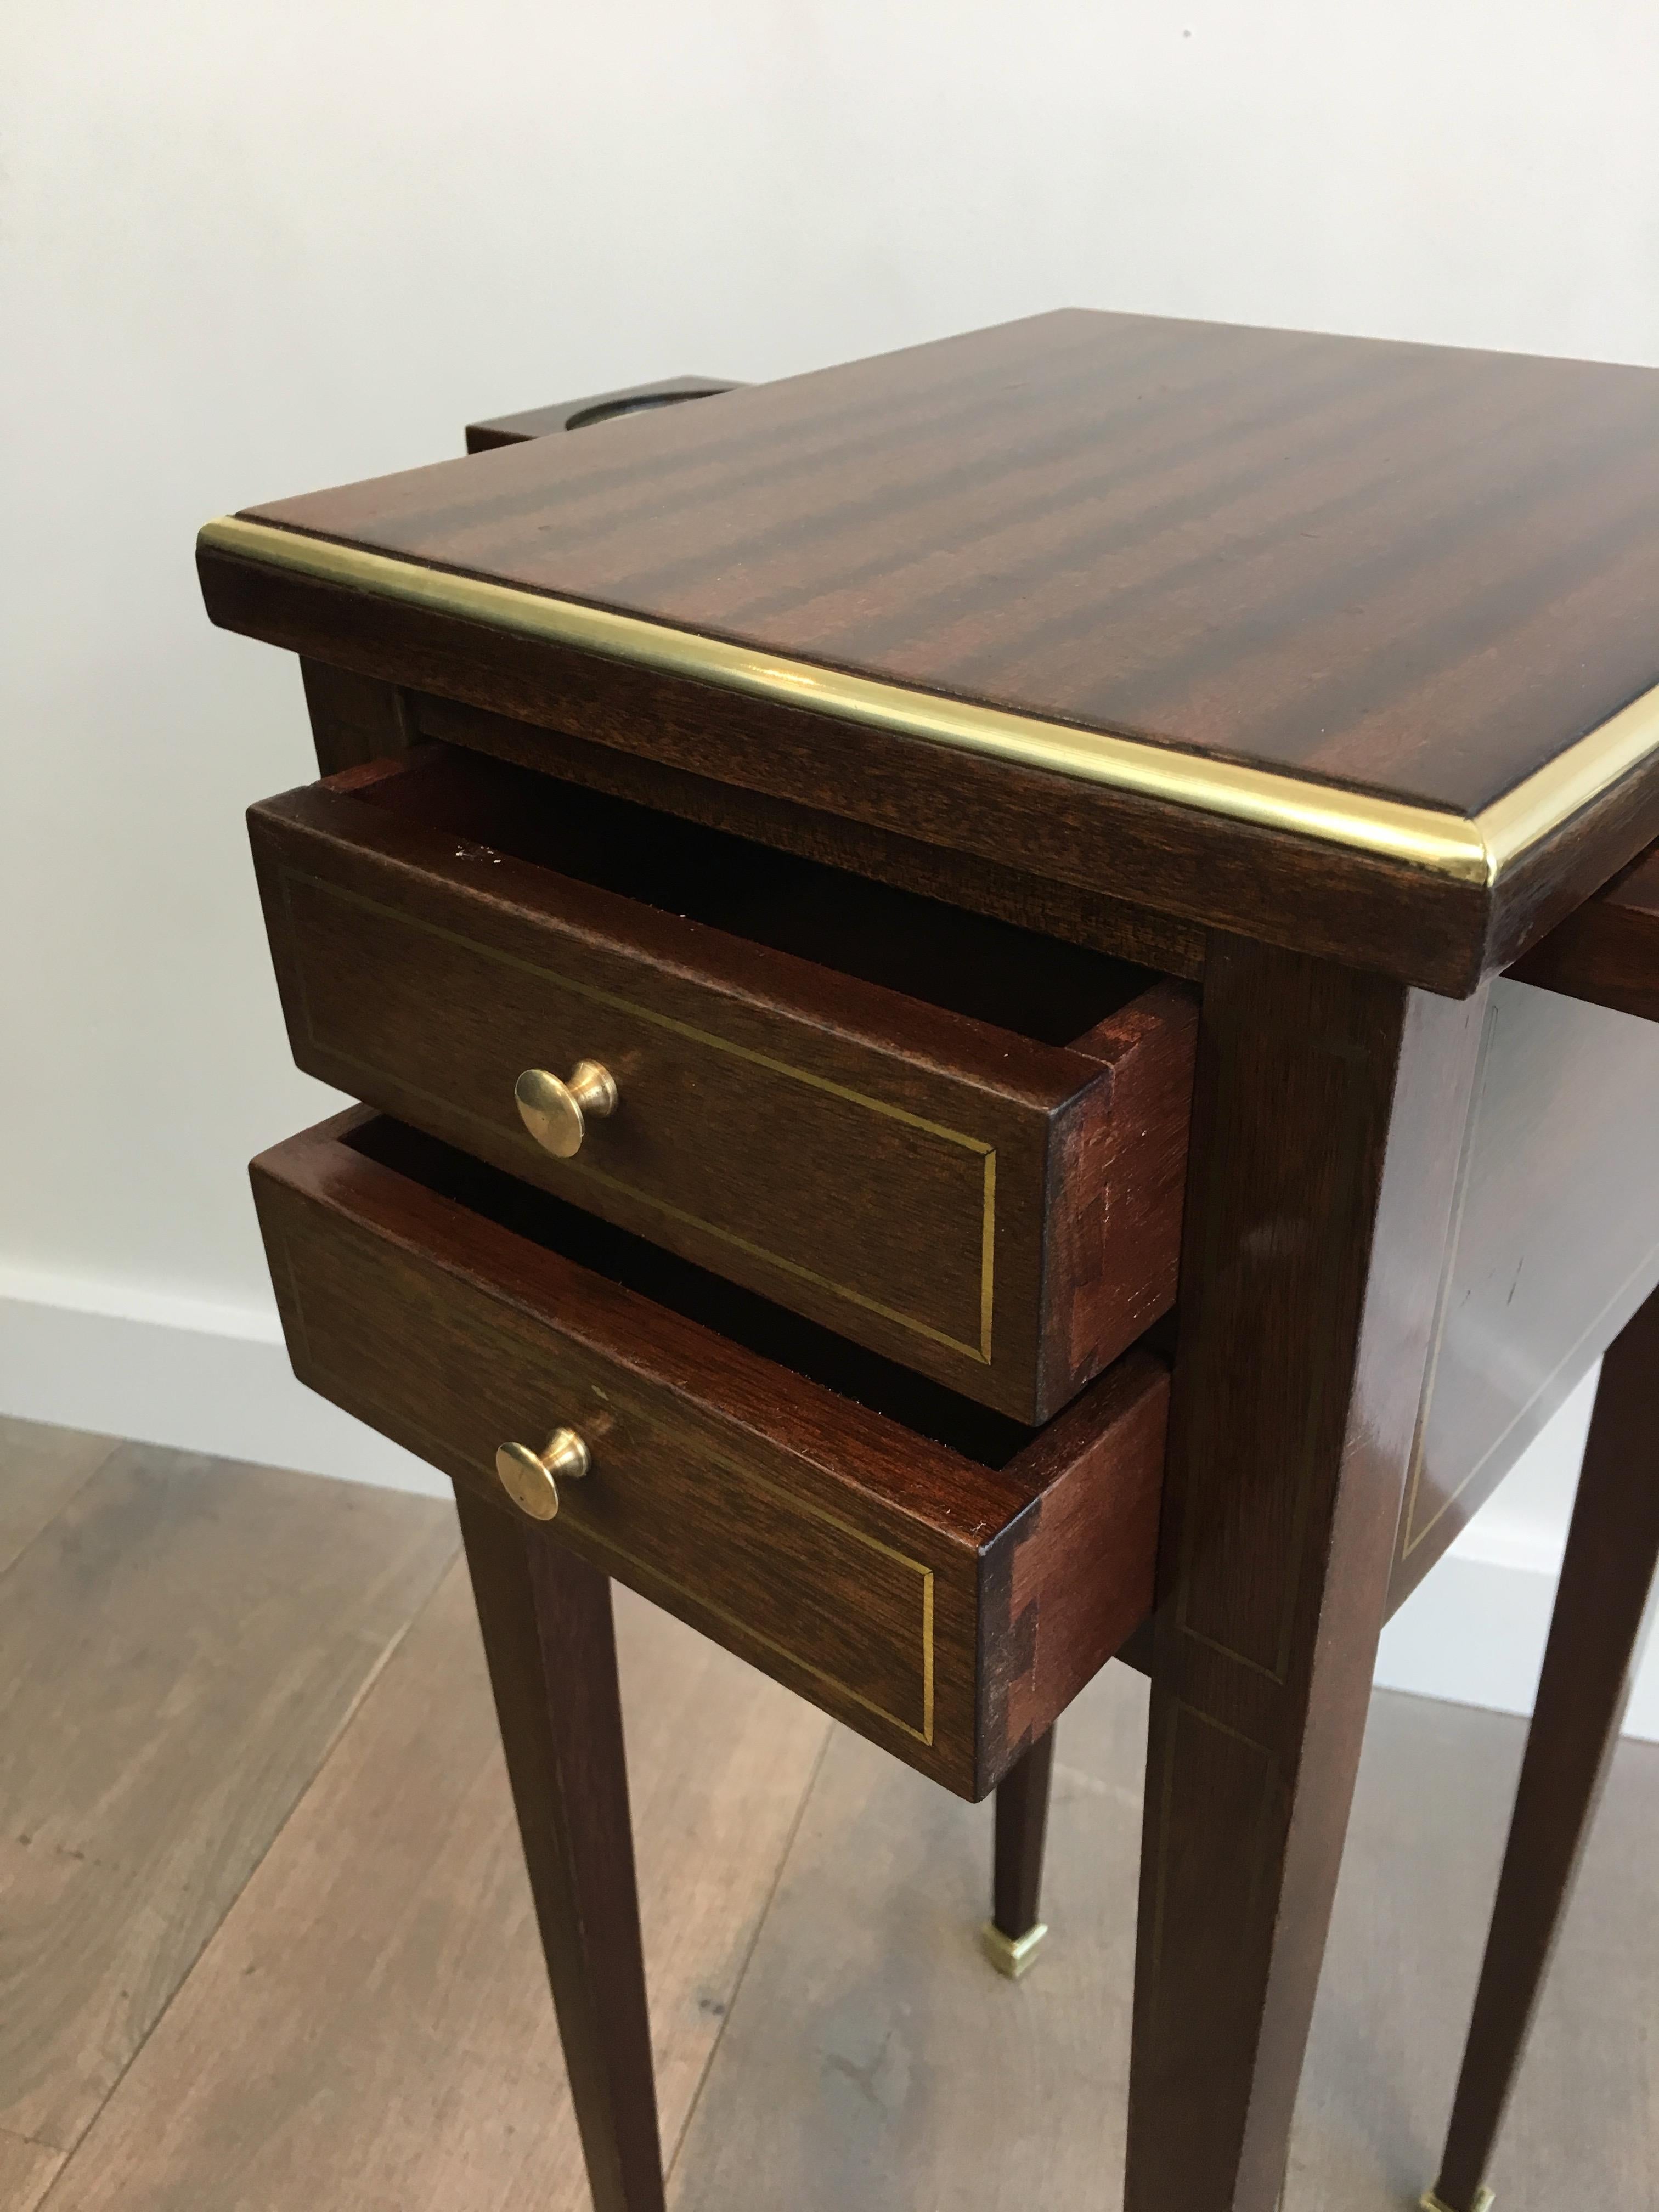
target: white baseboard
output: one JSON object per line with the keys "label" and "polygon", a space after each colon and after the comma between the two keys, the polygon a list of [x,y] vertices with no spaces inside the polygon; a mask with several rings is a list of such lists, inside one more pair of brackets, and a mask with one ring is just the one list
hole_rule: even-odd
{"label": "white baseboard", "polygon": [[[106,1288],[15,1274],[0,1274],[0,1413],[168,1446],[441,1497],[448,1486],[435,1472],[295,1382],[274,1312],[145,1293],[114,1300]],[[1560,1475],[1575,1465],[1590,1400],[1582,1389],[1528,1454],[1534,1476],[1555,1459],[1554,1485],[1539,1492],[1530,1516],[1488,1508],[1384,1631],[1376,1677],[1381,1686],[1522,1715],[1529,1711],[1550,1616],[1566,1504]],[[1659,1638],[1639,1674],[1626,1732],[1659,1741]],[[1518,1468],[1511,1483],[1524,1501],[1528,1477]]]}
{"label": "white baseboard", "polygon": [[125,1438],[436,1496],[450,1494],[445,1478],[295,1381],[275,1313],[145,1292],[112,1300],[106,1288],[9,1273],[0,1276],[0,1413]]}

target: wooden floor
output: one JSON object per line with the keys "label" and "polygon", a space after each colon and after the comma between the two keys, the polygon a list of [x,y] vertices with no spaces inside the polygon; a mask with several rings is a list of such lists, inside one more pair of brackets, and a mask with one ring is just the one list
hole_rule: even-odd
{"label": "wooden floor", "polygon": [[[0,2209],[13,2212],[558,2212],[587,2204],[452,1516],[428,1501],[0,1421]],[[1018,1987],[994,1978],[974,1948],[988,1882],[989,1808],[962,1807],[637,1600],[618,1601],[659,2084],[678,2212],[1102,2212],[1118,2204],[1146,1686],[1109,1668],[1061,1724],[1044,1960]],[[1521,1744],[1520,1724],[1486,1714],[1378,1694],[1296,2138],[1286,2212],[1378,2212],[1414,2199],[1434,2168]],[[1496,2173],[1502,2212],[1659,2211],[1659,1747],[1622,1748]]]}

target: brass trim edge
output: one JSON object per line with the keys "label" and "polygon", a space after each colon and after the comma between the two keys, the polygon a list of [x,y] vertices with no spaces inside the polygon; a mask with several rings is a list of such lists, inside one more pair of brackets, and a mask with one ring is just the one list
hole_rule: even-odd
{"label": "brass trim edge", "polygon": [[766,653],[757,647],[244,518],[229,514],[204,525],[198,544],[215,550],[407,604],[848,720],[975,751],[1276,831],[1289,832],[1489,889],[1534,845],[1659,748],[1659,685],[1643,695],[1473,817],[1104,732],[1094,732]]}
{"label": "brass trim edge", "polygon": [[1489,855],[1489,880],[1495,883],[1534,846],[1659,749],[1659,686],[1644,692],[1481,811],[1475,818]]}
{"label": "brass trim edge", "polygon": [[[1454,2212],[1454,2208],[1448,2206],[1433,2189],[1429,2189],[1419,2200],[1419,2212]],[[1471,2212],[1491,2212],[1496,2202],[1492,2191],[1484,2185],[1478,2190],[1471,2208]]]}

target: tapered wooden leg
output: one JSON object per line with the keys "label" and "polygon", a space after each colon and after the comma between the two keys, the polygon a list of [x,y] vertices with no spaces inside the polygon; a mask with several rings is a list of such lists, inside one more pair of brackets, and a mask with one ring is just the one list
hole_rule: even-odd
{"label": "tapered wooden leg", "polygon": [[995,1832],[993,1917],[983,1930],[986,1954],[999,1971],[1016,1979],[1031,1965],[1047,1931],[1038,1915],[1054,1753],[1054,1731],[1050,1729],[1031,1745],[1006,1775],[995,1793]]}
{"label": "tapered wooden leg", "polygon": [[609,1581],[541,1528],[457,1492],[461,1526],[529,1875],[596,2212],[661,2212],[664,2196]]}
{"label": "tapered wooden leg", "polygon": [[1653,1596],[1659,1553],[1659,1293],[1640,1309],[1605,1355],[1500,1881],[1440,2175],[1430,2197],[1449,2212],[1474,2212],[1485,2200],[1482,2185],[1620,1729]]}
{"label": "tapered wooden leg", "polygon": [[1480,1038],[1481,1002],[1454,1003],[1265,947],[1212,941],[1207,962],[1183,1249],[1181,1315],[1158,1573],[1131,2079],[1126,2212],[1274,2212],[1285,2172],[1289,2131],[1350,1807]]}

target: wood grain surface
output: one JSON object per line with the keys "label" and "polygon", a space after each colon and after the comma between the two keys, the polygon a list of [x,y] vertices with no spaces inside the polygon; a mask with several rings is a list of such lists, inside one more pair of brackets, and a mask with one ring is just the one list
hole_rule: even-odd
{"label": "wood grain surface", "polygon": [[[986,1816],[939,1796],[867,1746],[836,1734],[670,2184],[671,2212],[1097,2212],[1115,2205],[1123,2158],[1135,1889],[1147,1698],[1144,1683],[1114,1667],[1085,1692],[1059,1729],[1043,1913],[1050,1929],[1038,1964],[1016,1985],[993,1975],[972,1940],[982,1909]],[[1385,1692],[1374,1697],[1290,2160],[1283,2212],[1402,2212],[1432,2178],[1525,1728],[1498,1715]],[[1492,2173],[1502,2204],[1528,2212],[1583,2202],[1628,2212],[1659,2212],[1659,2177],[1650,2149],[1659,2056],[1644,2028],[1659,1956],[1659,1874],[1648,1825],[1659,1816],[1659,1749],[1622,1744],[1511,2122]]]}
{"label": "wood grain surface", "polygon": [[834,1735],[714,2067],[670,2181],[670,2212],[1093,2212],[1115,2204],[1122,2161],[1146,1690],[1139,1680],[1114,1667],[1079,1700],[1059,1730],[1043,1913],[1050,1931],[1036,1965],[1016,1984],[996,1973],[979,1950],[992,1820],[951,1801],[840,1730]]}
{"label": "wood grain surface", "polygon": [[1171,2205],[1275,2212],[1342,1848],[1445,1251],[1485,1011],[1249,945],[1215,943],[1206,966],[1168,1467],[1160,1529],[1125,2212],[1159,2212]]}
{"label": "wood grain surface", "polygon": [[592,1218],[404,1129],[358,1115],[342,1116],[256,1161],[253,1182],[290,1352],[300,1377],[494,1504],[495,1449],[573,1424],[590,1443],[594,1471],[562,1492],[556,1538],[959,1792],[981,1796],[1146,1615],[1157,1528],[1168,1373],[1150,1353],[1129,1353],[1036,1437]]}
{"label": "wood grain surface", "polygon": [[[459,1565],[447,1578],[86,2142],[52,2212],[202,2212],[244,2204],[260,2212],[586,2212],[587,2191],[466,1576]],[[819,1715],[625,1592],[618,1613],[659,2093],[667,2143],[677,2142],[733,1997],[829,1728]]]}
{"label": "wood grain surface", "polygon": [[1435,1317],[1435,1346],[1418,1421],[1389,1601],[1392,1610],[1418,1585],[1659,1281],[1659,1030],[1628,1016],[1500,979],[1492,985],[1454,1207],[1454,1226]]}
{"label": "wood grain surface", "polygon": [[206,606],[215,623],[350,672],[522,721],[532,757],[536,732],[551,729],[672,769],[943,849],[967,860],[1158,914],[1178,935],[1215,926],[1464,994],[1492,967],[1505,965],[1659,831],[1659,797],[1642,778],[1576,819],[1570,834],[1543,847],[1513,896],[1394,860],[1240,823],[1186,805],[821,715],[311,579],[200,547],[197,562]]}
{"label": "wood grain surface", "polygon": [[[1655,553],[1659,374],[1650,370],[1071,311],[682,407],[257,510],[270,522],[904,684],[1463,814],[1474,813],[1655,686],[1659,667],[1644,623]],[[210,617],[320,661],[1113,899],[1461,994],[1524,952],[1659,832],[1659,763],[1645,760],[1486,884],[945,745],[848,723],[203,550],[198,561]]]}
{"label": "wood grain surface", "polygon": [[0,1417],[0,1575],[12,1564],[117,1448],[114,1439],[9,1417]]}
{"label": "wood grain surface", "polygon": [[1659,1594],[1659,1441],[1653,1421],[1653,1377],[1659,1358],[1659,1295],[1650,1297],[1609,1347],[1601,1369],[1476,2000],[1436,2192],[1452,2212],[1473,2212],[1515,2084],[1620,1735],[1627,1702]]}
{"label": "wood grain surface", "polygon": [[[1195,1013],[1183,996],[1125,963],[453,748],[424,749],[401,773],[296,792],[253,808],[249,828],[295,1057],[309,1073],[1030,1424],[1048,1418],[1173,1303]],[[584,1057],[602,1061],[620,1086],[617,1111],[592,1126],[574,1160],[555,1160],[523,1128],[513,1088],[526,1066],[567,1073]]]}
{"label": "wood grain surface", "polygon": [[444,1506],[343,1484],[312,1494],[313,1479],[124,1445],[69,1502],[6,1576],[0,1618],[0,1881],[6,1904],[0,2035],[0,2124],[51,2148],[72,2148],[290,1812],[327,1747],[456,1547],[453,1521]]}
{"label": "wood grain surface", "polygon": [[595,2212],[663,2212],[663,2173],[610,1579],[504,1500],[488,1504],[458,1485],[455,1499],[530,1886]]}
{"label": "wood grain surface", "polygon": [[[1042,1964],[1015,1988],[978,1956],[991,1821],[847,1735],[811,1782],[827,1724],[804,1705],[624,1592],[617,1626],[658,2060],[670,2144],[704,2084],[671,2192],[676,2212],[1100,2212],[1120,2166],[1146,1690],[1121,1668],[1106,1670],[1069,1711],[1059,1736]],[[52,2212],[306,2212],[341,2203],[384,2212],[589,2212],[465,1580],[457,1569],[358,1707],[320,1772],[63,2174]],[[1433,2173],[1525,1732],[1520,1721],[1387,1693],[1374,1701],[1291,2155],[1285,2212],[1399,2212]],[[1492,2180],[1515,2212],[1578,2202],[1659,2212],[1651,2120],[1659,2087],[1648,2015],[1659,1956],[1659,1750],[1629,1740],[1620,1747]],[[0,2130],[0,2205],[24,2212],[59,2155]],[[176,1819],[223,1788],[223,1747],[204,1738],[200,1764],[180,1767]],[[104,1599],[96,1577],[63,1589],[57,1632],[72,1642],[90,1632]],[[327,1543],[331,1486],[306,1478],[290,1500],[300,1527]],[[86,1673],[70,1723],[97,1710],[102,1680]],[[134,1755],[152,1740],[148,1712],[128,1713]],[[296,1660],[270,1637],[273,1686]],[[123,1889],[117,1911],[142,1916],[143,1899]]]}
{"label": "wood grain surface", "polygon": [[64,2154],[0,2129],[0,2203],[6,2212],[33,2212],[64,2163]]}
{"label": "wood grain surface", "polygon": [[670,408],[586,437],[557,437],[248,510],[267,520],[934,690],[1474,812],[1659,679],[1647,613],[1659,543],[1659,373],[1644,368],[1069,310],[724,395],[718,405]]}
{"label": "wood grain surface", "polygon": [[533,439],[598,428],[601,423],[693,400],[711,398],[739,387],[731,382],[688,375],[661,379],[467,423],[465,432],[465,450],[474,453]]}
{"label": "wood grain surface", "polygon": [[404,752],[412,740],[406,696],[398,688],[303,658],[300,664],[305,697],[320,770],[325,776]]}
{"label": "wood grain surface", "polygon": [[1007,864],[984,850],[969,856],[855,814],[844,816],[763,788],[724,781],[619,749],[434,695],[412,692],[407,707],[411,723],[421,736],[456,744],[650,806],[1071,944],[1081,945],[1171,975],[1196,980],[1202,973],[1204,932],[1152,908]]}
{"label": "wood grain surface", "polygon": [[1659,1020],[1659,849],[1650,848],[1543,939],[1510,972],[1516,980],[1648,1020]]}

